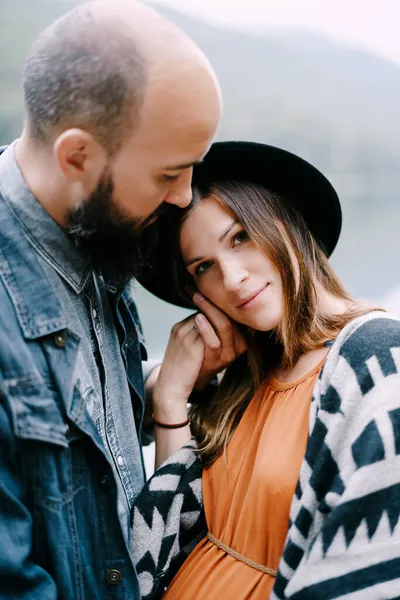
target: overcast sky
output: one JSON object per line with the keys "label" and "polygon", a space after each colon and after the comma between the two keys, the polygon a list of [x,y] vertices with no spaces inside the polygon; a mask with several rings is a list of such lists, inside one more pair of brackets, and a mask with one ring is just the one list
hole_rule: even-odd
{"label": "overcast sky", "polygon": [[307,29],[365,49],[395,61],[400,67],[400,0],[154,0],[159,4],[170,6],[190,14],[199,16],[211,22],[239,28],[265,29],[270,28],[284,28]]}

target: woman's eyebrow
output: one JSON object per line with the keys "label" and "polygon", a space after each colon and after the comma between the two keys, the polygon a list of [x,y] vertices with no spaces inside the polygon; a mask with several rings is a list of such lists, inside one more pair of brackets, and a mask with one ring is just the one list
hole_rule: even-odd
{"label": "woman's eyebrow", "polygon": [[196,262],[200,261],[204,259],[204,257],[198,257],[191,259],[187,261],[184,261],[184,264],[185,268],[189,267],[191,265]]}
{"label": "woman's eyebrow", "polygon": [[233,228],[236,225],[240,223],[236,220],[229,225],[229,226],[224,233],[222,233],[218,240],[219,242],[220,243],[221,243]]}

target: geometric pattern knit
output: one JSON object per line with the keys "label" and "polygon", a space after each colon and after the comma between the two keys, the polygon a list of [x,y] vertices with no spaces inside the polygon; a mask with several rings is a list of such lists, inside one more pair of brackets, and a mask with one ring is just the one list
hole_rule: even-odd
{"label": "geometric pattern knit", "polygon": [[291,509],[289,529],[272,596],[273,600],[288,598],[294,600],[343,598],[354,600],[382,600],[400,598],[400,321],[381,312],[373,312],[357,319],[344,328],[332,348],[314,390],[311,408],[309,439]]}
{"label": "geometric pattern knit", "polygon": [[196,445],[194,439],[166,460],[145,485],[134,505],[132,516],[132,555],[138,577],[142,600],[159,599],[176,572],[190,553],[207,532],[202,500],[202,465],[194,450]]}
{"label": "geometric pattern knit", "polygon": [[[310,413],[308,442],[291,508],[288,532],[271,600],[327,600],[338,598],[349,600],[385,600],[400,597],[400,321],[379,310],[353,320],[341,331],[330,350],[313,392]],[[134,507],[132,555],[137,569],[143,600],[158,599],[189,553],[204,535],[206,530],[201,494],[201,465],[192,443],[169,458],[146,484]]]}

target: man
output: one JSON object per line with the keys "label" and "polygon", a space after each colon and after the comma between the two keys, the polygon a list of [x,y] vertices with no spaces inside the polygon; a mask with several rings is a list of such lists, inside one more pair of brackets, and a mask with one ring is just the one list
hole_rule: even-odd
{"label": "man", "polygon": [[[20,138],[0,155],[0,595],[1,599],[139,599],[136,575],[129,556],[131,507],[145,480],[140,445],[144,406],[144,390],[141,360],[146,357],[130,282],[143,259],[137,242],[168,204],[184,207],[191,201],[191,169],[205,154],[215,134],[220,115],[220,93],[214,73],[201,51],[180,31],[148,7],[136,2],[98,0],[80,5],[46,29],[33,46],[24,71],[25,125]],[[226,363],[233,346],[228,329],[220,334],[221,348],[207,348],[200,380],[203,386]],[[226,328],[226,320],[210,306],[203,307],[218,331]]]}

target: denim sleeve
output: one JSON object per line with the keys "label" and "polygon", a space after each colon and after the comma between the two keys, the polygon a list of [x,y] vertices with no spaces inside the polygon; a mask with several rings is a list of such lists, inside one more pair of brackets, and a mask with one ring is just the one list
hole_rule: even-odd
{"label": "denim sleeve", "polygon": [[18,450],[17,441],[14,435],[9,418],[0,398],[0,596],[2,600],[35,600],[39,598],[49,600],[57,600],[57,591],[55,583],[49,574],[31,560],[32,548],[32,517],[24,503],[24,491],[21,479],[21,466],[18,456]]}

